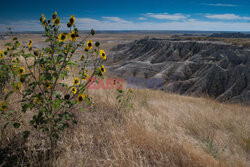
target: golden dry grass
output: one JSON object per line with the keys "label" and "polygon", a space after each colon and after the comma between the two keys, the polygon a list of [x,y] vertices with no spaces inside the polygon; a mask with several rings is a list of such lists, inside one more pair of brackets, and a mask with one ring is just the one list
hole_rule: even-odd
{"label": "golden dry grass", "polygon": [[[158,90],[134,90],[132,96],[134,109],[131,111],[126,110],[118,111],[118,104],[116,98],[116,90],[88,90],[88,94],[92,98],[94,105],[90,107],[86,105],[86,111],[72,111],[77,115],[78,124],[64,134],[59,142],[57,159],[48,160],[46,157],[34,151],[34,143],[40,140],[44,141],[40,150],[42,154],[46,154],[47,145],[45,137],[37,135],[34,131],[26,144],[18,137],[19,131],[12,129],[8,129],[8,132],[1,136],[2,146],[7,145],[18,139],[18,148],[28,146],[22,154],[17,149],[11,150],[18,153],[18,160],[24,164],[28,162],[33,166],[46,166],[51,163],[54,166],[163,166],[226,166],[249,166],[250,162],[249,156],[250,144],[250,107],[234,104],[222,104],[209,99],[201,98],[197,98],[166,93]],[[71,82],[70,78],[64,82]],[[15,99],[18,97],[11,97]]]}
{"label": "golden dry grass", "polygon": [[135,90],[133,104],[135,110],[125,113],[121,113],[117,112],[117,104],[115,100],[114,92],[107,90],[93,90],[89,92],[94,98],[97,105],[95,109],[92,109],[83,113],[78,113],[80,121],[74,132],[68,136],[64,136],[61,147],[66,151],[56,160],[55,166],[249,166],[249,125],[250,119],[249,115],[250,109],[247,107],[236,105],[221,104],[210,100],[169,94],[160,91],[146,90]]}

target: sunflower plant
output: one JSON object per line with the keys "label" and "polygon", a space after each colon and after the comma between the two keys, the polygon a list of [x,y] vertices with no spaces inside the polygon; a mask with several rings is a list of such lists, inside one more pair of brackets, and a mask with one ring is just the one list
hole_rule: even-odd
{"label": "sunflower plant", "polygon": [[0,92],[2,95],[3,91],[3,90],[9,79],[9,70],[8,68],[5,64],[5,54],[3,50],[0,50]]}
{"label": "sunflower plant", "polygon": [[[15,36],[11,42],[6,44],[7,49],[4,51],[0,51],[0,68],[9,73],[6,75],[10,80],[9,90],[6,91],[1,98],[0,105],[0,113],[5,114],[13,110],[10,105],[9,98],[12,94],[17,93],[20,97],[19,103],[22,116],[31,112],[33,115],[29,122],[31,127],[48,136],[51,144],[51,149],[55,146],[60,135],[66,128],[77,123],[73,111],[77,108],[82,108],[87,105],[91,105],[91,101],[85,90],[96,80],[89,80],[89,78],[103,78],[106,70],[103,64],[107,59],[105,52],[99,49],[101,43],[90,40],[91,35],[95,34],[94,29],[81,40],[79,40],[80,35],[75,23],[76,20],[74,16],[70,16],[67,26],[70,30],[61,32],[60,27],[61,21],[56,11],[50,19],[46,19],[45,15],[42,14],[40,21],[43,27],[46,38],[47,47],[39,49],[34,47],[31,39],[25,43],[20,43]],[[13,122],[9,121],[4,127],[11,124],[18,129],[23,124],[20,118]],[[71,70],[74,66],[79,71],[72,74]],[[23,135],[27,137],[30,132],[25,131]],[[73,78],[70,83],[67,82],[69,78]],[[89,66],[92,69],[88,70]]]}

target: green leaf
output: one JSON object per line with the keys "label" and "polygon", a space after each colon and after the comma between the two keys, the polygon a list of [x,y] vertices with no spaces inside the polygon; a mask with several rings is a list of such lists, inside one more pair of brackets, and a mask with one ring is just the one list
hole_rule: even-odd
{"label": "green leaf", "polygon": [[63,87],[67,87],[67,85],[63,83],[59,83],[59,85]]}
{"label": "green leaf", "polygon": [[6,102],[7,98],[8,100],[9,95],[10,95],[15,91],[11,91],[7,93],[4,98]]}
{"label": "green leaf", "polygon": [[49,53],[50,52],[50,48],[48,47],[45,48],[46,53]]}
{"label": "green leaf", "polygon": [[121,93],[124,91],[121,89],[117,89],[118,92]]}
{"label": "green leaf", "polygon": [[11,46],[11,43],[6,43],[5,46]]}
{"label": "green leaf", "polygon": [[24,58],[28,58],[32,56],[32,54],[26,54],[22,55]]}
{"label": "green leaf", "polygon": [[87,110],[83,108],[79,109],[83,112],[85,112]]}
{"label": "green leaf", "polygon": [[19,128],[21,124],[16,122],[13,124],[14,128]]}
{"label": "green leaf", "polygon": [[55,110],[61,106],[59,105],[63,102],[61,101],[63,100],[57,99],[53,101],[53,109]]}
{"label": "green leaf", "polygon": [[118,99],[123,95],[120,94],[115,98]]}
{"label": "green leaf", "polygon": [[92,104],[91,100],[90,99],[87,95],[85,98],[87,103],[90,105]]}
{"label": "green leaf", "polygon": [[26,113],[26,112],[29,107],[30,106],[26,103],[22,105],[22,112],[25,113]]}
{"label": "green leaf", "polygon": [[57,139],[59,139],[59,137],[58,133],[54,133],[52,136]]}
{"label": "green leaf", "polygon": [[76,126],[77,125],[77,121],[75,120],[73,120],[73,122]]}
{"label": "green leaf", "polygon": [[29,137],[30,133],[30,131],[24,131],[23,134],[23,138],[26,139]]}
{"label": "green leaf", "polygon": [[3,129],[3,130],[6,129],[9,124],[9,122],[8,122],[4,124]]}

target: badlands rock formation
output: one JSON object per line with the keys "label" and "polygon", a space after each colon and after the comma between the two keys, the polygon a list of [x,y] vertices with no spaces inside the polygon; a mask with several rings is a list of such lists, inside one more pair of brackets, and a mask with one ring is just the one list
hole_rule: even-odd
{"label": "badlands rock formation", "polygon": [[178,41],[167,39],[144,38],[144,39],[134,41],[133,43],[118,45],[112,49],[112,54],[110,57],[110,61],[113,65],[113,70],[115,74],[121,77],[154,78],[161,78],[165,81],[161,89],[168,92],[173,92],[186,95],[199,96],[208,96],[216,99],[220,101],[235,102],[242,102],[246,104],[250,104],[250,49],[220,42],[202,41]]}

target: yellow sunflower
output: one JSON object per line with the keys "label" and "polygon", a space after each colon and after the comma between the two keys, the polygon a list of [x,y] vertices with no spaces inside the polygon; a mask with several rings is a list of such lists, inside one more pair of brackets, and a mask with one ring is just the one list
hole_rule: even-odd
{"label": "yellow sunflower", "polygon": [[13,37],[12,40],[15,41],[17,40],[17,37]]}
{"label": "yellow sunflower", "polygon": [[31,48],[32,44],[32,40],[29,40],[28,44],[27,45],[29,49]]}
{"label": "yellow sunflower", "polygon": [[84,73],[82,77],[82,80],[87,80],[88,78],[88,74],[86,73]]}
{"label": "yellow sunflower", "polygon": [[14,87],[15,91],[19,92],[20,91],[22,90],[22,83],[19,82],[19,83],[14,84]]}
{"label": "yellow sunflower", "polygon": [[43,71],[45,71],[45,69],[44,65],[41,65],[42,72]]}
{"label": "yellow sunflower", "polygon": [[84,55],[81,55],[81,56],[80,60],[83,61],[84,59]]}
{"label": "yellow sunflower", "polygon": [[76,94],[77,93],[77,89],[74,87],[71,88],[72,93]]}
{"label": "yellow sunflower", "polygon": [[69,35],[70,41],[72,41],[72,42],[77,40],[78,37],[75,31],[72,31]]}
{"label": "yellow sunflower", "polygon": [[56,19],[57,15],[57,14],[56,10],[52,16],[52,19]]}
{"label": "yellow sunflower", "polygon": [[41,17],[40,16],[40,21],[44,27],[47,25],[46,19],[43,13]]}
{"label": "yellow sunflower", "polygon": [[25,73],[25,69],[23,67],[19,67],[18,71],[19,75],[23,75]]}
{"label": "yellow sunflower", "polygon": [[18,46],[19,48],[22,44],[22,43],[18,41],[17,47]]}
{"label": "yellow sunflower", "polygon": [[12,66],[14,71],[18,70],[17,69],[17,66],[15,65]]}
{"label": "yellow sunflower", "polygon": [[44,28],[47,24],[46,19],[44,19],[42,23],[42,25]]}
{"label": "yellow sunflower", "polygon": [[60,18],[59,17],[55,17],[57,18],[53,19],[53,24],[57,26],[59,26],[61,22],[60,23]]}
{"label": "yellow sunflower", "polygon": [[107,57],[104,51],[105,50],[100,50],[100,56],[103,60],[107,60]]}
{"label": "yellow sunflower", "polygon": [[69,66],[66,66],[65,69],[67,72],[69,70]]}
{"label": "yellow sunflower", "polygon": [[4,92],[7,93],[8,91],[8,89],[4,89]]}
{"label": "yellow sunflower", "polygon": [[0,50],[0,59],[4,58],[4,51],[2,50]]}
{"label": "yellow sunflower", "polygon": [[75,79],[74,77],[73,84],[75,85],[79,85],[80,83],[80,81],[78,77],[76,77]]}
{"label": "yellow sunflower", "polygon": [[45,83],[45,87],[47,90],[51,89],[51,85],[47,80]]}
{"label": "yellow sunflower", "polygon": [[87,47],[85,47],[89,50],[91,50],[93,47],[93,41],[92,40],[88,40],[87,43]]}
{"label": "yellow sunflower", "polygon": [[77,98],[77,100],[80,104],[80,102],[84,101],[85,96],[83,95],[85,94],[79,94]]}
{"label": "yellow sunflower", "polygon": [[8,105],[6,101],[2,101],[0,104],[0,110],[5,111],[7,110],[8,106]]}
{"label": "yellow sunflower", "polygon": [[132,88],[128,89],[128,93],[132,93],[132,89],[130,89]]}
{"label": "yellow sunflower", "polygon": [[67,39],[67,34],[65,33],[60,33],[58,37],[59,41],[61,42],[65,42]]}
{"label": "yellow sunflower", "polygon": [[11,51],[12,49],[9,47],[7,47],[7,51]]}
{"label": "yellow sunflower", "polygon": [[101,73],[105,73],[106,71],[105,67],[104,66],[103,64],[100,68],[99,66],[99,71],[100,69]]}
{"label": "yellow sunflower", "polygon": [[38,98],[36,97],[34,97],[34,103],[38,103]]}
{"label": "yellow sunflower", "polygon": [[76,24],[75,23],[75,17],[71,15],[70,20],[69,18],[69,23],[72,25]]}
{"label": "yellow sunflower", "polygon": [[17,59],[13,59],[12,58],[11,63],[17,63],[18,62]]}

